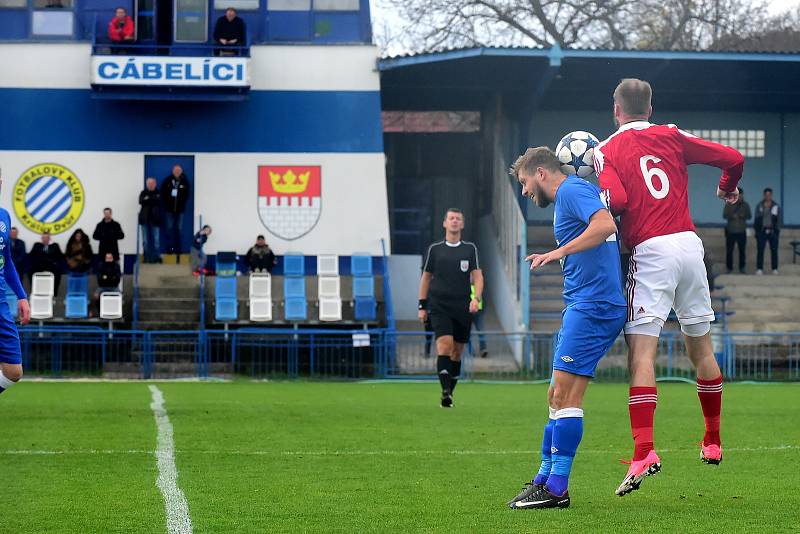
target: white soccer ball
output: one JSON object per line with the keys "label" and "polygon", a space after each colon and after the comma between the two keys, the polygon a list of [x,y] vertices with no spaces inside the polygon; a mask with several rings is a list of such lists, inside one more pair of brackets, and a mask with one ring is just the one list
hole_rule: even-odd
{"label": "white soccer ball", "polygon": [[594,173],[594,149],[599,143],[598,139],[590,133],[585,131],[575,131],[565,135],[558,144],[555,151],[558,158],[561,163],[561,168],[564,173],[569,175],[575,174],[582,178],[586,178]]}

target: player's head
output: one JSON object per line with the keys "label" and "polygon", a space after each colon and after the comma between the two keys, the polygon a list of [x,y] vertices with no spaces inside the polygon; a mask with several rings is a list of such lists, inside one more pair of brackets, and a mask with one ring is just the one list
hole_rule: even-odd
{"label": "player's head", "polygon": [[527,149],[525,153],[519,157],[511,167],[511,174],[518,180],[522,187],[522,195],[529,198],[540,207],[544,208],[554,201],[554,196],[552,185],[560,182],[565,176],[560,167],[560,162],[554,152],[547,147],[543,146]]}
{"label": "player's head", "polygon": [[443,226],[445,230],[451,233],[460,233],[464,227],[464,213],[458,208],[447,208],[443,222]]}
{"label": "player's head", "polygon": [[613,95],[614,101],[614,116],[615,122],[618,126],[622,124],[636,120],[648,120],[652,112],[651,100],[652,98],[652,89],[649,83],[645,81],[633,78],[622,79],[616,88]]}
{"label": "player's head", "polygon": [[766,201],[772,201],[773,190],[769,187],[764,189],[763,194],[763,199]]}

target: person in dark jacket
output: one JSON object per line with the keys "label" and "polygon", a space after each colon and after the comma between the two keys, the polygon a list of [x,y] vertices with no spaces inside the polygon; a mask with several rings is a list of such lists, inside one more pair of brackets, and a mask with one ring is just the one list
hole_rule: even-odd
{"label": "person in dark jacket", "polygon": [[274,253],[266,242],[264,235],[258,235],[255,245],[249,249],[246,256],[246,260],[251,272],[266,272],[271,273],[273,268],[276,263],[276,258]]}
{"label": "person in dark jacket", "polygon": [[24,241],[18,238],[18,227],[11,227],[9,234],[12,261],[20,278],[22,278],[25,271],[27,254],[26,249],[26,245]]}
{"label": "person in dark jacket", "polygon": [[754,228],[757,241],[757,269],[756,274],[763,275],[764,252],[767,241],[770,245],[772,273],[778,275],[778,250],[780,226],[780,207],[772,198],[773,192],[771,188],[765,188],[763,194],[763,198],[756,208],[754,220]]}
{"label": "person in dark jacket", "polygon": [[112,218],[112,208],[106,207],[103,211],[104,218],[97,224],[92,237],[99,242],[98,255],[103,258],[107,252],[111,252],[116,262],[119,260],[119,254],[118,241],[124,239],[124,234],[119,223]]}
{"label": "person in dark jacket", "polygon": [[733,254],[734,246],[738,245],[739,253],[739,271],[744,275],[746,267],[746,232],[747,222],[752,216],[751,209],[748,203],[744,200],[742,188],[738,188],[739,192],[739,197],[736,203],[732,204],[726,204],[723,211],[723,218],[728,222],[725,229],[726,245],[726,261],[727,273],[730,274],[733,269]]}
{"label": "person in dark jacket", "polygon": [[142,233],[145,263],[161,263],[160,248],[160,225],[162,220],[161,207],[161,196],[160,192],[157,188],[157,181],[153,177],[148,177],[146,181],[146,186],[139,196],[140,211],[138,217],[138,221],[142,228]]}
{"label": "person in dark jacket", "polygon": [[91,269],[93,262],[93,253],[89,237],[81,229],[77,229],[68,240],[65,251],[65,256],[68,269],[70,273],[82,274],[87,272]]}
{"label": "person in dark jacket", "polygon": [[65,263],[65,258],[58,244],[51,242],[51,237],[49,232],[44,232],[41,237],[41,242],[34,244],[29,256],[29,273],[32,279],[32,275],[39,272],[51,272],[54,276],[54,294],[58,296],[58,291],[60,284],[61,275],[63,271]]}
{"label": "person in dark jacket", "polygon": [[[227,47],[240,47],[246,45],[246,26],[244,21],[237,14],[235,8],[227,8],[224,16],[221,16],[216,22],[213,36],[215,42]],[[216,49],[217,55],[238,55],[238,50],[234,50]]]}
{"label": "person in dark jacket", "polygon": [[99,313],[99,303],[101,294],[107,292],[119,291],[122,273],[119,266],[112,253],[109,252],[104,255],[104,260],[100,265],[97,272],[97,287],[94,293],[93,302],[94,312]]}
{"label": "person in dark jacket", "polygon": [[182,251],[181,240],[184,213],[190,194],[190,184],[181,166],[176,164],[173,168],[172,173],[163,180],[160,190],[164,209],[163,213],[164,217],[166,237],[168,245],[167,251],[176,255],[176,261],[180,264],[180,255]]}

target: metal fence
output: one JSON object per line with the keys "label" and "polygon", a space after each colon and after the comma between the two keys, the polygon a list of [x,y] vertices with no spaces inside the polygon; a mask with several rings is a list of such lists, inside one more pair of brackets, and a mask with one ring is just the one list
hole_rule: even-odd
{"label": "metal fence", "polygon": [[[176,331],[107,330],[99,327],[30,327],[20,328],[24,369],[30,375],[65,377],[143,378],[231,378],[237,376],[260,378],[435,378],[435,341],[429,332],[398,332],[387,329],[353,330],[256,329]],[[462,375],[468,379],[536,381],[549,379],[557,334],[533,333],[474,332],[463,354]],[[716,356],[728,380],[800,380],[800,337],[799,333],[716,333],[713,337]],[[661,338],[656,365],[657,376],[661,379],[694,379],[694,371],[679,333],[664,332]],[[627,379],[627,349],[621,336],[599,364],[596,379],[606,381],[623,381]]]}

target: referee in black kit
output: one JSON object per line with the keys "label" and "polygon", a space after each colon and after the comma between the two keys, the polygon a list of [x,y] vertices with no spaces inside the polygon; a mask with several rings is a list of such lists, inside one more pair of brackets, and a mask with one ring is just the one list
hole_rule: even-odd
{"label": "referee in black kit", "polygon": [[[477,248],[474,244],[460,239],[464,225],[464,215],[460,209],[449,208],[444,219],[445,239],[433,244],[428,248],[423,268],[419,292],[419,318],[424,324],[429,310],[431,322],[435,333],[437,352],[437,371],[442,390],[441,406],[447,408],[453,407],[453,392],[460,376],[462,351],[469,338],[473,314],[478,312],[484,284],[482,272],[479,265]],[[475,287],[474,298],[471,298],[471,282]]]}

